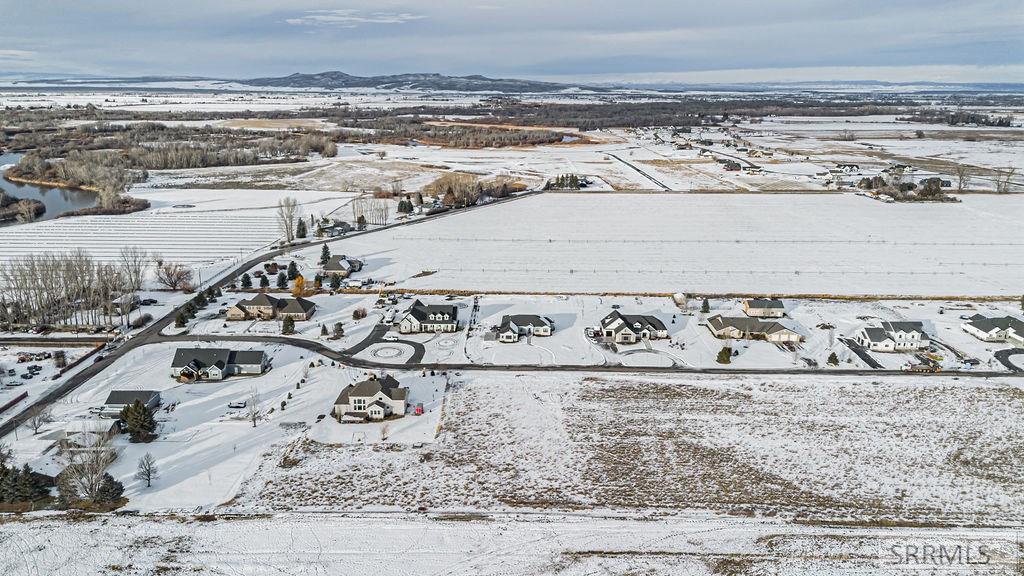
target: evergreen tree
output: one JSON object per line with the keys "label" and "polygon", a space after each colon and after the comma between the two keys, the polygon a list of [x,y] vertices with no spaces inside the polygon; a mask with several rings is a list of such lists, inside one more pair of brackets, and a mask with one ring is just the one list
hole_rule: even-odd
{"label": "evergreen tree", "polygon": [[717,363],[722,364],[729,364],[731,361],[732,352],[731,348],[727,347],[723,347],[718,354],[716,359]]}
{"label": "evergreen tree", "polygon": [[705,298],[702,303],[701,308],[701,312],[704,313],[709,313],[710,311],[710,305],[708,299]]}
{"label": "evergreen tree", "polygon": [[295,320],[291,316],[285,317],[282,323],[282,334],[290,335],[295,333]]}
{"label": "evergreen tree", "polygon": [[327,244],[323,244],[321,252],[320,260],[319,262],[321,266],[325,266],[329,261],[331,257],[331,253],[329,248]]}
{"label": "evergreen tree", "polygon": [[307,234],[307,225],[303,219],[299,219],[296,225],[296,232],[295,234],[296,238],[306,238]]}
{"label": "evergreen tree", "polygon": [[337,338],[344,336],[344,332],[343,323],[338,322],[335,323],[333,328],[334,336]]}
{"label": "evergreen tree", "polygon": [[294,280],[299,274],[299,272],[295,261],[291,261],[287,268],[287,280]]}
{"label": "evergreen tree", "polygon": [[827,360],[827,363],[832,366],[836,366],[839,364],[839,360],[835,352],[832,352],[829,356]]}
{"label": "evergreen tree", "polygon": [[193,302],[197,309],[205,307],[209,303],[204,293],[200,292],[193,300]]}
{"label": "evergreen tree", "polygon": [[357,228],[360,230],[365,230],[367,223],[366,219],[364,215],[360,214],[357,219]]}
{"label": "evergreen tree", "polygon": [[277,278],[277,287],[280,289],[286,289],[288,285],[288,280],[285,272],[279,272]]}
{"label": "evergreen tree", "polygon": [[125,406],[122,410],[119,416],[124,422],[127,430],[130,436],[131,442],[140,442],[146,440],[149,436],[156,428],[156,423],[151,409],[143,404],[139,400],[135,400],[132,404]]}
{"label": "evergreen tree", "polygon": [[175,326],[178,328],[184,328],[187,324],[187,319],[184,313],[179,312],[176,316],[175,321]]}
{"label": "evergreen tree", "polygon": [[335,273],[331,275],[330,280],[330,287],[332,290],[336,290],[340,289],[341,285],[341,276]]}
{"label": "evergreen tree", "polygon": [[323,337],[327,337],[329,333],[327,328],[326,325],[321,325],[321,336]]}
{"label": "evergreen tree", "polygon": [[109,473],[104,473],[100,486],[97,492],[97,503],[111,503],[115,502],[122,497],[124,490],[123,484],[112,477]]}
{"label": "evergreen tree", "polygon": [[251,277],[248,273],[244,273],[241,278],[241,287],[244,289],[252,289],[252,281]]}
{"label": "evergreen tree", "polygon": [[260,277],[260,288],[269,288],[270,284],[269,277],[265,274]]}

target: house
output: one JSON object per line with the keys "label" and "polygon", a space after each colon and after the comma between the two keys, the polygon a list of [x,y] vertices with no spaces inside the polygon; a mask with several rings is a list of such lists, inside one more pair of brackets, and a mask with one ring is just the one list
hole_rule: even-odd
{"label": "house", "polygon": [[1007,342],[1024,348],[1024,321],[1010,316],[999,318],[989,318],[977,313],[961,325],[963,330],[981,340],[988,342]]}
{"label": "house", "polygon": [[453,305],[425,305],[417,298],[399,322],[399,332],[405,334],[427,332],[454,332],[458,331],[457,307]]}
{"label": "house", "polygon": [[600,321],[600,334],[606,338],[610,338],[616,343],[634,343],[644,340],[668,338],[667,328],[661,320],[656,317],[648,315],[635,315],[621,314],[618,310],[614,310]]}
{"label": "house", "polygon": [[297,321],[309,320],[316,311],[316,304],[303,298],[277,298],[261,293],[251,299],[241,300],[227,310],[226,315],[227,320],[266,320],[290,318]]}
{"label": "house", "polygon": [[364,263],[360,260],[354,258],[350,258],[344,255],[333,255],[323,267],[325,275],[330,276],[336,274],[343,278],[347,277],[352,273],[360,271],[363,267]]}
{"label": "house", "polygon": [[536,315],[520,314],[518,315],[507,315],[503,316],[500,324],[497,328],[498,341],[506,343],[518,342],[521,336],[527,335],[538,336],[550,336],[555,325],[551,319]]}
{"label": "house", "polygon": [[709,329],[717,338],[763,340],[774,343],[800,342],[803,336],[778,322],[761,320],[757,318],[741,317],[724,317],[720,315],[715,315],[707,319],[707,325]]}
{"label": "house", "polygon": [[882,322],[880,327],[864,327],[854,335],[854,341],[869,350],[880,352],[897,352],[916,351],[928,348],[930,340],[921,322]]}
{"label": "house", "polygon": [[327,237],[335,237],[342,236],[354,230],[354,228],[348,222],[342,221],[334,221],[333,223],[321,228]]}
{"label": "house", "polygon": [[132,404],[137,400],[149,409],[156,409],[160,404],[161,400],[159,392],[150,390],[114,390],[109,393],[100,412],[100,416],[106,418],[118,418],[122,410],[127,406]]}
{"label": "house", "polygon": [[389,375],[380,378],[375,375],[371,374],[366,380],[347,386],[341,393],[335,402],[332,412],[333,416],[340,421],[346,422],[379,421],[394,416],[399,417],[404,416],[407,404],[408,388],[401,387],[396,379]]}
{"label": "house", "polygon": [[218,381],[232,375],[259,375],[266,371],[269,361],[266,355],[262,350],[250,351],[236,351],[225,349],[209,348],[203,349],[197,348],[177,349],[172,364],[171,376],[183,380],[191,381],[200,380],[211,380]]}
{"label": "house", "polygon": [[785,308],[783,302],[777,299],[762,299],[756,298],[743,301],[743,307],[744,311],[747,316],[759,318],[782,318],[785,314]]}

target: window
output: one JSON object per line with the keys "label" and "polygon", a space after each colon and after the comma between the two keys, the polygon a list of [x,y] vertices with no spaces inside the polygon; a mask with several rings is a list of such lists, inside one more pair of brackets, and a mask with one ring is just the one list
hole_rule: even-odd
{"label": "window", "polygon": [[365,411],[367,402],[365,398],[352,399],[352,407],[354,411]]}

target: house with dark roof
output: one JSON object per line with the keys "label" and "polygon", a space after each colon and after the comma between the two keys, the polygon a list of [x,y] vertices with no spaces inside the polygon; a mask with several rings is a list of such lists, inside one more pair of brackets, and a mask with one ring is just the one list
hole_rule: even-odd
{"label": "house with dark roof", "polygon": [[161,397],[159,391],[145,390],[113,390],[108,395],[100,412],[100,416],[104,418],[118,418],[122,410],[127,406],[132,404],[137,400],[149,409],[154,410],[160,405]]}
{"label": "house with dark roof", "polygon": [[453,305],[427,305],[416,299],[399,322],[399,332],[403,334],[429,332],[456,332],[458,328],[458,308]]}
{"label": "house with dark roof", "polygon": [[232,375],[259,375],[266,371],[269,361],[264,351],[260,350],[250,351],[236,351],[227,349],[211,348],[184,348],[176,351],[171,368],[172,377],[185,381],[211,380],[218,381]]}
{"label": "house with dark roof", "polygon": [[1024,321],[1010,316],[998,318],[989,318],[977,313],[961,325],[963,330],[981,340],[988,342],[1007,342],[1024,348]]}
{"label": "house with dark roof", "polygon": [[316,311],[316,304],[303,298],[278,298],[262,293],[250,299],[240,301],[226,310],[226,316],[227,320],[268,320],[290,318],[297,321],[309,320]]}
{"label": "house with dark roof", "polygon": [[775,343],[798,342],[802,340],[802,335],[778,322],[762,320],[758,318],[740,317],[724,317],[720,315],[716,315],[707,319],[707,325],[709,329],[716,338],[731,339],[763,340]]}
{"label": "house with dark roof", "polygon": [[781,318],[785,316],[785,307],[782,301],[777,299],[767,299],[756,298],[743,300],[743,307],[744,313],[748,316],[758,318]]}
{"label": "house with dark roof", "polygon": [[911,352],[929,348],[930,339],[921,322],[900,321],[898,322],[882,322],[880,326],[874,327],[864,327],[855,334],[853,338],[855,342],[871,351],[882,352]]}
{"label": "house with dark roof", "polygon": [[554,323],[550,318],[528,314],[520,314],[516,315],[507,315],[503,316],[500,324],[496,329],[498,341],[506,343],[518,342],[521,336],[550,336],[554,328]]}
{"label": "house with dark roof", "polygon": [[371,374],[366,380],[347,386],[335,401],[332,413],[335,418],[341,422],[381,421],[391,417],[405,416],[409,388],[401,387],[396,379],[389,375],[381,377]]}
{"label": "house with dark roof", "polygon": [[363,268],[364,263],[360,260],[342,255],[332,255],[323,268],[326,277],[336,274],[343,278],[347,278],[351,273],[358,272]]}
{"label": "house with dark roof", "polygon": [[614,310],[601,320],[599,330],[601,336],[621,344],[630,344],[640,342],[644,340],[663,339],[668,337],[668,331],[663,322],[655,316],[622,314],[618,310]]}

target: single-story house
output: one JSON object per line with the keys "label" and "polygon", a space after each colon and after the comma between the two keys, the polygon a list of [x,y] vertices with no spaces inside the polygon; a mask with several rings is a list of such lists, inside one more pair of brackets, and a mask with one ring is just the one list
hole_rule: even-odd
{"label": "single-story house", "polygon": [[159,392],[150,390],[114,390],[109,393],[100,413],[100,417],[111,418],[118,418],[122,409],[138,400],[145,406],[154,410],[160,405],[161,399]]}
{"label": "single-story house", "polygon": [[250,351],[236,351],[227,349],[207,348],[177,349],[172,364],[172,377],[184,380],[211,380],[218,381],[232,375],[259,375],[266,371],[269,361],[264,351],[260,350]]}
{"label": "single-story house", "polygon": [[929,335],[924,331],[922,322],[882,322],[880,327],[864,327],[854,335],[854,341],[871,351],[886,352],[895,352],[916,351],[929,348],[930,342]]}
{"label": "single-story house", "polygon": [[405,334],[410,333],[433,332],[454,332],[458,331],[457,307],[453,305],[425,305],[417,298],[399,322],[399,332]]}
{"label": "single-story house", "polygon": [[324,266],[323,270],[326,276],[330,276],[336,274],[343,278],[347,277],[354,272],[359,272],[363,267],[364,263],[360,260],[354,258],[350,258],[344,255],[333,255]]}
{"label": "single-story house", "polygon": [[746,315],[751,317],[762,318],[782,318],[785,314],[785,307],[782,301],[777,299],[765,299],[756,298],[743,300],[743,308]]}
{"label": "single-story house", "polygon": [[988,342],[1008,342],[1024,348],[1024,321],[1010,316],[998,318],[989,318],[977,313],[961,325],[963,330],[981,340]]}
{"label": "single-story house", "polygon": [[336,237],[344,235],[354,230],[354,228],[348,222],[342,221],[334,221],[333,223],[327,226],[323,226],[322,229],[327,237]]}
{"label": "single-story house", "polygon": [[226,316],[227,320],[250,320],[255,319],[262,320],[283,319],[289,317],[297,321],[309,320],[316,311],[316,304],[303,298],[278,298],[261,293],[248,300],[242,300],[227,309]]}
{"label": "single-story house", "polygon": [[600,333],[603,337],[612,339],[616,343],[624,343],[629,344],[652,339],[662,339],[668,337],[668,331],[663,322],[655,316],[647,315],[637,315],[621,314],[618,310],[614,310],[600,321]]}
{"label": "single-story house", "polygon": [[508,343],[515,343],[524,335],[545,336],[550,336],[553,331],[554,325],[553,321],[549,318],[536,315],[525,314],[505,315],[497,329],[498,341]]}
{"label": "single-story house", "polygon": [[366,380],[347,386],[341,393],[335,402],[332,413],[337,420],[346,422],[379,421],[392,416],[404,416],[407,404],[408,388],[401,387],[396,379],[389,375],[380,378],[375,375],[371,374]]}
{"label": "single-story house", "polygon": [[715,315],[707,319],[707,325],[712,334],[718,338],[763,340],[774,343],[799,342],[803,339],[800,334],[778,322],[761,320],[757,318],[741,317],[724,317],[720,315]]}

